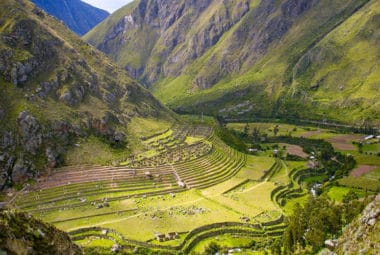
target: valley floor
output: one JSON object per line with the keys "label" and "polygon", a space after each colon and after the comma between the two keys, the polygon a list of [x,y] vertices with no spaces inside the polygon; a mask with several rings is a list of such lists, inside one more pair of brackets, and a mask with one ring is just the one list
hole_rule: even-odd
{"label": "valley floor", "polygon": [[[255,155],[240,152],[224,144],[215,134],[213,128],[205,126],[181,127],[168,128],[145,139],[146,151],[134,157],[119,162],[119,166],[108,167],[87,165],[79,166],[69,166],[55,171],[52,175],[40,180],[38,184],[17,194],[13,202],[14,206],[50,223],[69,233],[76,242],[86,247],[102,247],[108,251],[116,244],[125,249],[146,248],[174,252],[201,252],[214,241],[224,247],[243,249],[242,254],[252,253],[252,242],[265,243],[267,238],[281,236],[285,230],[284,216],[291,215],[296,203],[305,203],[310,195],[309,190],[316,183],[323,183],[324,175],[312,175],[309,168],[315,154],[306,153],[304,148],[299,145],[287,142],[277,143],[263,143],[259,150],[253,150]],[[375,139],[363,140],[364,135],[340,134],[332,130],[273,123],[253,123],[245,124],[233,123],[226,127],[243,133],[255,129],[260,130],[261,135],[271,138],[283,136],[314,138],[327,140],[341,153],[354,155],[358,165],[351,173],[323,190],[330,199],[340,202],[347,193],[353,190],[360,196],[364,196],[365,189],[374,192],[380,188],[380,174],[379,141]],[[276,153],[293,156],[283,157]],[[362,144],[359,149],[357,144],[360,140]]]}

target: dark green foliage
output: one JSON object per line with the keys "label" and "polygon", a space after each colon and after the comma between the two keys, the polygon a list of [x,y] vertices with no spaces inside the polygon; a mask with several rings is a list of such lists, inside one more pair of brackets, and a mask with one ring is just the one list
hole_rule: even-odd
{"label": "dark green foliage", "polygon": [[277,124],[274,128],[273,132],[275,137],[276,135],[277,137],[277,135],[279,131],[279,127]]}
{"label": "dark green foliage", "polygon": [[320,249],[324,245],[324,241],[329,238],[334,238],[340,234],[342,227],[349,223],[363,210],[365,203],[357,199],[352,199],[356,196],[349,194],[350,202],[340,205],[330,201],[324,197],[319,197],[317,198],[311,197],[304,207],[302,207],[298,204],[296,205],[292,216],[288,218],[288,226],[284,234],[283,242],[283,246],[285,250],[285,254],[293,254],[297,246],[304,248],[308,245],[312,246],[314,252]]}
{"label": "dark green foliage", "polygon": [[343,222],[348,223],[352,221],[364,208],[366,202],[360,202],[359,199],[358,195],[352,190],[350,190],[343,198],[343,204],[342,206],[343,214],[342,218]]}
{"label": "dark green foliage", "polygon": [[214,242],[211,242],[205,249],[205,254],[209,255],[213,255],[221,250],[221,246]]}
{"label": "dark green foliage", "polygon": [[234,130],[228,130],[227,128],[223,127],[218,127],[217,126],[216,131],[217,136],[221,138],[221,140],[233,148],[242,152],[246,152],[247,151],[247,147],[243,140],[242,139],[244,138],[244,134],[241,133]]}
{"label": "dark green foliage", "polygon": [[255,143],[259,142],[261,137],[260,130],[259,128],[255,127],[254,128],[251,135],[252,136],[252,140],[254,144]]}
{"label": "dark green foliage", "polygon": [[281,246],[282,248],[282,245],[279,239],[277,239],[271,244],[270,249],[273,255],[281,255],[282,251]]}
{"label": "dark green foliage", "polygon": [[286,159],[286,160],[293,161],[305,161],[305,159],[296,155],[291,154],[287,154]]}
{"label": "dark green foliage", "polygon": [[249,125],[247,122],[246,124],[243,131],[243,138],[247,138],[249,134]]}

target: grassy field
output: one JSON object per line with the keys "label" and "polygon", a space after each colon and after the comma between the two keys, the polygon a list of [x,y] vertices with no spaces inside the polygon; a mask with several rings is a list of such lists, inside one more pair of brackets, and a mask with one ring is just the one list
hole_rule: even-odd
{"label": "grassy field", "polygon": [[[268,214],[268,221],[278,216],[275,212],[279,211],[279,209],[273,202],[270,197],[270,193],[275,187],[274,183],[270,182],[263,182],[259,183],[251,182],[246,185],[240,186],[226,194],[218,196],[211,198],[211,199],[220,203],[224,205],[234,211],[239,212],[243,212],[246,216],[254,218],[258,216],[262,213]],[[275,214],[274,216],[271,214]]]}
{"label": "grassy field", "polygon": [[242,178],[245,179],[258,180],[264,175],[264,171],[266,171],[272,167],[272,166],[275,162],[274,158],[270,157],[262,156],[264,157],[253,156],[249,155],[247,158],[247,162],[245,166],[238,174],[237,176]]}
{"label": "grassy field", "polygon": [[131,153],[130,151],[124,148],[122,149],[115,149],[101,141],[98,137],[91,136],[90,137],[79,140],[76,146],[73,147],[66,155],[65,161],[67,165],[95,164],[100,165],[108,165],[112,164],[112,161],[128,157]]}
{"label": "grassy field", "polygon": [[362,197],[364,194],[363,190],[351,189],[353,188],[345,187],[339,187],[335,186],[330,188],[327,194],[331,200],[337,201],[338,202],[342,202],[343,198],[348,192],[352,190],[360,197]]}
{"label": "grassy field", "polygon": [[283,209],[286,216],[287,215],[291,215],[293,212],[295,205],[298,204],[302,205],[306,204],[307,201],[309,197],[308,195],[304,195],[304,196],[292,199],[287,202]]}
{"label": "grassy field", "polygon": [[[194,247],[193,251],[201,253],[204,253],[206,247],[212,242],[216,243],[222,247],[244,247],[249,246],[252,242],[252,238],[248,237],[241,237],[237,235],[226,234],[216,237],[208,238],[204,240],[203,240]],[[253,254],[248,249],[244,249],[239,252],[234,250],[234,254]]]}

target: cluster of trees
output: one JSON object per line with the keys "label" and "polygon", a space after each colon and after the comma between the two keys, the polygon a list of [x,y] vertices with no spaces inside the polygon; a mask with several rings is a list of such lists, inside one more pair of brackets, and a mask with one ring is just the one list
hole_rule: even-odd
{"label": "cluster of trees", "polygon": [[[244,128],[243,132],[234,132],[235,136],[239,136],[246,141],[252,142],[254,148],[258,149],[262,149],[262,144],[268,143],[272,144],[283,143],[298,145],[303,148],[303,151],[308,154],[315,156],[320,163],[320,168],[319,170],[321,174],[326,174],[330,177],[340,178],[346,175],[355,167],[356,163],[354,157],[340,153],[335,151],[332,145],[328,142],[322,139],[310,139],[301,137],[283,136],[277,136],[278,132],[278,126],[273,127],[273,131],[275,136],[269,137],[265,134],[262,134],[259,129],[255,127],[251,133],[249,131],[249,125],[247,124]],[[287,160],[299,160],[299,158],[295,156],[290,156]]]}
{"label": "cluster of trees", "polygon": [[225,127],[224,126],[220,126],[216,128],[215,131],[217,135],[220,139],[231,147],[237,150],[242,152],[246,152],[247,150],[247,146],[243,140],[242,141],[242,137],[240,133],[234,130],[229,130]]}
{"label": "cluster of trees", "polygon": [[305,249],[309,246],[311,253],[314,253],[324,246],[324,241],[330,238],[337,238],[341,233],[342,227],[351,222],[364,208],[367,201],[361,201],[355,192],[351,191],[343,198],[343,203],[339,204],[331,201],[323,196],[315,198],[316,197],[310,197],[309,201],[302,208],[298,203],[295,207],[293,215],[288,218],[288,226],[284,234],[283,241],[284,254],[297,254],[295,253],[305,254]]}

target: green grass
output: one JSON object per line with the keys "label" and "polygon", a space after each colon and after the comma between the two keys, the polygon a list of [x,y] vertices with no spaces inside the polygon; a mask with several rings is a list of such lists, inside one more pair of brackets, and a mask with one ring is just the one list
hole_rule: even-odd
{"label": "green grass", "polygon": [[[117,222],[102,224],[102,226],[111,228],[118,231],[128,238],[144,241],[154,238],[154,232],[166,233],[174,231],[178,232],[189,231],[197,227],[215,222],[232,221],[239,221],[241,214],[224,207],[219,204],[201,197],[195,192],[187,192],[182,194],[178,194],[176,198],[169,198],[169,196],[165,196],[165,200],[159,197],[150,198],[139,203],[139,213],[134,217],[122,219],[112,219]],[[182,213],[193,209],[194,208],[201,208],[206,211],[203,213],[196,213],[192,215]],[[152,215],[158,215],[154,218]]]}
{"label": "green grass", "polygon": [[344,187],[332,186],[327,193],[328,197],[332,200],[339,202],[342,202],[344,196],[352,190],[360,197],[362,197],[364,194],[363,190],[361,190],[353,189],[348,187]]}
{"label": "green grass", "polygon": [[363,176],[366,178],[380,181],[380,166],[379,168],[375,169],[368,173]]}
{"label": "green grass", "polygon": [[105,143],[98,138],[94,136],[90,136],[90,137],[78,140],[78,146],[74,146],[66,155],[65,159],[65,163],[68,165],[94,164],[99,165],[111,165],[114,160],[126,158],[130,155],[130,151],[126,148],[116,149]]}
{"label": "green grass", "polygon": [[191,145],[203,140],[203,138],[195,137],[186,137],[185,142],[186,144]]}
{"label": "green grass", "polygon": [[242,169],[238,174],[237,176],[241,178],[249,179],[254,180],[258,180],[265,174],[264,171],[266,171],[270,169],[275,162],[274,158],[270,157],[263,157],[253,156],[249,155],[248,157],[247,155],[247,161],[246,166],[242,168]]}
{"label": "green grass", "polygon": [[156,133],[162,132],[166,130],[171,127],[172,124],[168,121],[163,120],[159,119],[148,118],[134,117],[130,123],[129,122],[128,129],[129,129],[131,133],[135,134],[139,137],[143,137],[152,135]]}
{"label": "green grass", "polygon": [[97,239],[91,238],[87,238],[82,240],[76,241],[77,244],[88,247],[103,247],[111,249],[111,248],[115,243],[114,241],[105,239]]}
{"label": "green grass", "polygon": [[257,216],[264,211],[268,212],[275,211],[279,210],[274,203],[270,200],[270,192],[275,188],[274,184],[270,182],[259,183],[252,182],[245,187],[234,190],[224,195],[220,195],[212,198],[211,199],[227,207],[228,208],[237,212],[241,212],[248,216],[254,217]]}
{"label": "green grass", "polygon": [[[240,237],[236,235],[228,234],[223,234],[225,235],[220,235],[215,237],[207,238],[198,243],[198,244],[191,250],[199,253],[203,253],[206,247],[212,242],[216,242],[219,246],[224,247],[232,248],[239,247],[245,247],[250,245],[252,241],[252,237]],[[243,251],[242,253],[234,252],[234,254],[250,254],[245,252],[247,252],[248,251]]]}
{"label": "green grass", "polygon": [[374,143],[372,144],[364,144],[362,149],[363,149],[364,154],[366,152],[371,152],[376,153],[380,152],[380,143]]}
{"label": "green grass", "polygon": [[367,189],[372,191],[376,191],[380,190],[380,181],[378,180],[362,177],[355,177],[349,176],[339,180],[339,184],[344,186],[356,188],[359,188],[363,190]]}
{"label": "green grass", "polygon": [[353,155],[358,164],[365,165],[371,165],[380,166],[380,157],[372,155],[368,155],[361,153],[360,153],[357,151],[341,151],[344,153]]}
{"label": "green grass", "polygon": [[216,125],[216,121],[214,117],[210,116],[202,115],[203,114],[195,115],[188,115],[184,114],[186,115],[180,115],[180,117],[183,121],[192,123],[193,124],[214,126]]}
{"label": "green grass", "polygon": [[309,195],[306,195],[288,200],[287,201],[283,209],[285,214],[288,215],[292,215],[294,208],[297,203],[301,205],[304,205],[308,201]]}

